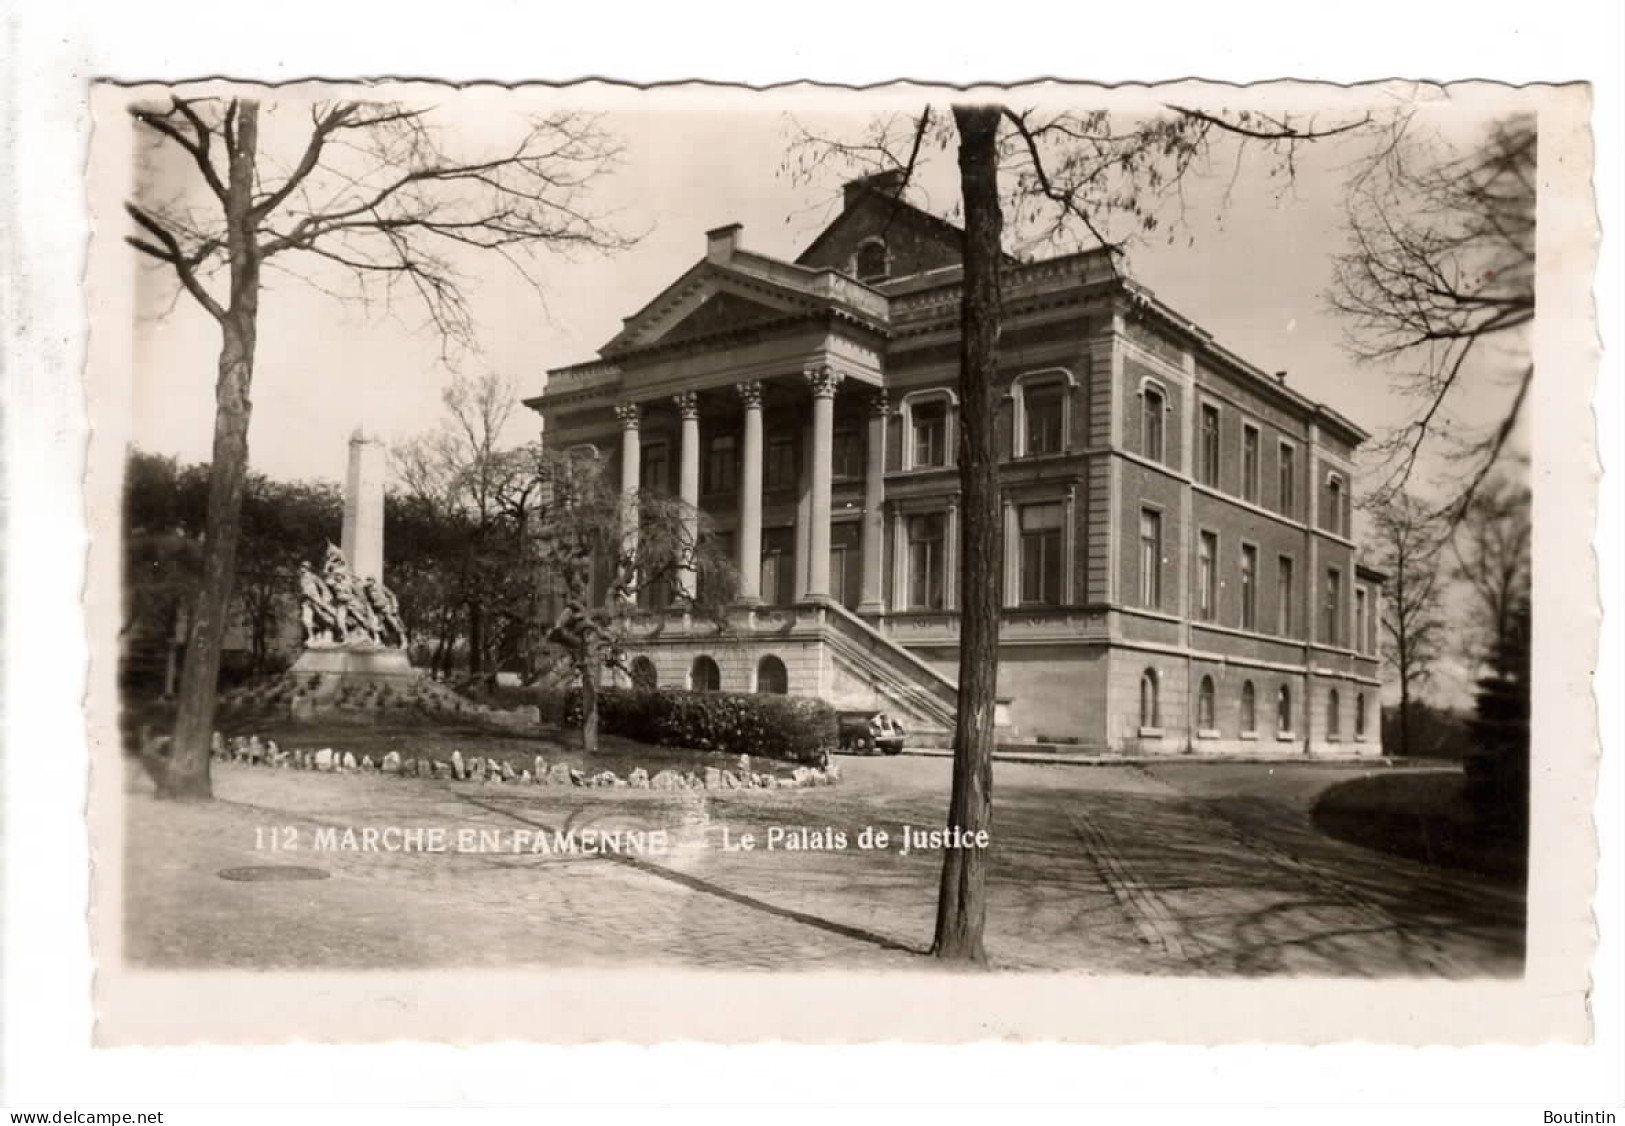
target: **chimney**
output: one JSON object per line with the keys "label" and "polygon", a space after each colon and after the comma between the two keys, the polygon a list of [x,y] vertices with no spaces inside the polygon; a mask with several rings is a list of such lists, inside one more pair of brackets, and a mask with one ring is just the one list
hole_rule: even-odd
{"label": "chimney", "polygon": [[899,197],[904,188],[905,169],[889,169],[849,181],[843,187],[844,208],[851,209],[866,191],[875,191],[889,197]]}
{"label": "chimney", "polygon": [[1273,374],[1278,383],[1284,385],[1286,382],[1288,374],[1288,370],[1278,370]]}
{"label": "chimney", "polygon": [[706,233],[707,243],[707,259],[713,263],[726,264],[731,261],[736,251],[742,249],[740,237],[742,225],[737,222],[710,230]]}

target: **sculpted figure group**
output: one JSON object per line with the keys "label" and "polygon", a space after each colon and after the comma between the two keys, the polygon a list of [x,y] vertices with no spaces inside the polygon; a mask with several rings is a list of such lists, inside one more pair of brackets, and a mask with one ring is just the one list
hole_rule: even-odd
{"label": "sculpted figure group", "polygon": [[306,647],[325,647],[353,645],[393,648],[406,648],[407,638],[395,594],[374,578],[359,579],[351,570],[341,550],[329,543],[320,575],[306,562],[301,562],[300,577],[301,614]]}

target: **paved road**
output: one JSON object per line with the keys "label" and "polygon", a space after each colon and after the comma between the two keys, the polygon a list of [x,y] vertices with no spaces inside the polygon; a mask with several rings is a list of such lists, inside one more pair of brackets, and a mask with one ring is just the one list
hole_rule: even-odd
{"label": "paved road", "polygon": [[[159,804],[137,789],[128,804],[125,955],[136,964],[160,966],[350,967],[683,965],[722,968],[927,968],[940,853],[900,848],[903,826],[933,830],[944,821],[950,764],[943,759],[844,759],[845,782],[818,790],[685,793],[579,790],[217,768],[217,802],[197,807]],[[1321,837],[1307,819],[1315,793],[1361,771],[1354,767],[1179,764],[1087,768],[1001,763],[997,765],[987,947],[995,967],[1114,974],[1469,976],[1519,973],[1523,944],[1522,899],[1465,874],[1444,872]],[[369,827],[487,833],[488,852],[315,851],[318,830]],[[664,855],[593,857],[533,853],[524,832],[666,829],[672,846]],[[255,864],[305,864],[330,872],[330,879],[296,883],[234,883],[218,879],[220,869]],[[890,834],[885,848],[859,847],[870,827]],[[272,833],[300,844],[296,851],[271,851]],[[756,848],[735,849],[749,833]]]}

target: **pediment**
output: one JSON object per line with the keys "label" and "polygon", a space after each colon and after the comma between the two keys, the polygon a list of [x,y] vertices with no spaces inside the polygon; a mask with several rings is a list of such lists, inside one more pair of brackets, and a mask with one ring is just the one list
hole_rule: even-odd
{"label": "pediment", "polygon": [[670,343],[749,326],[783,318],[791,309],[769,305],[725,290],[719,290],[703,300],[697,307],[658,336],[659,342]]}
{"label": "pediment", "polygon": [[771,321],[817,307],[817,302],[802,294],[756,278],[736,274],[723,268],[703,263],[671,285],[644,308],[626,320],[623,329],[600,351],[603,356],[658,344],[677,342]]}

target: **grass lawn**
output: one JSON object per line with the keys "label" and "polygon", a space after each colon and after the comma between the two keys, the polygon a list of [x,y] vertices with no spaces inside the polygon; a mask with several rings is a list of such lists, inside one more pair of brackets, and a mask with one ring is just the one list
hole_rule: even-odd
{"label": "grass lawn", "polygon": [[[471,722],[402,708],[378,714],[326,713],[309,720],[295,721],[280,709],[220,711],[216,726],[225,737],[254,735],[275,741],[282,750],[331,748],[338,753],[352,752],[358,760],[369,754],[376,763],[390,752],[450,762],[453,750],[460,751],[465,761],[474,755],[510,764],[515,771],[532,770],[536,756],[591,773],[607,769],[622,777],[640,767],[652,775],[661,769],[701,773],[708,767],[735,771],[739,756],[719,752],[649,745],[613,735],[600,734],[600,751],[589,755],[580,748],[580,732],[542,725],[534,735],[494,731]],[[133,745],[135,733],[146,723],[154,731],[169,731],[173,721],[173,707],[156,702],[129,707],[123,720],[127,745]],[[751,770],[788,778],[798,764],[764,758],[752,758]]]}
{"label": "grass lawn", "polygon": [[1330,787],[1319,797],[1312,810],[1314,824],[1329,836],[1371,849],[1402,856],[1436,866],[1468,870],[1509,885],[1524,886],[1527,876],[1527,841],[1514,833],[1481,824],[1463,797],[1463,775],[1452,772],[1405,772],[1355,779]]}

